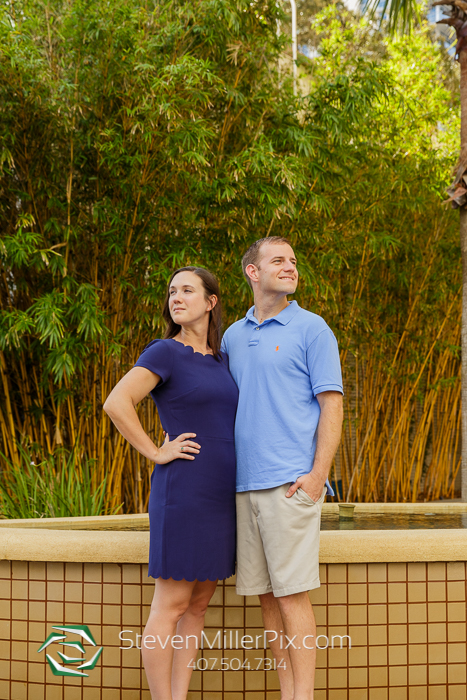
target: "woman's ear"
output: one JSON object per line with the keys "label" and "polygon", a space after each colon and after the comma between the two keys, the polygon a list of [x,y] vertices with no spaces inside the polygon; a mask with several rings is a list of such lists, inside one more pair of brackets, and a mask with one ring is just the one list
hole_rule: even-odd
{"label": "woman's ear", "polygon": [[210,304],[208,310],[210,311],[214,310],[213,309],[216,305],[218,300],[216,295],[211,295],[208,299],[208,300]]}

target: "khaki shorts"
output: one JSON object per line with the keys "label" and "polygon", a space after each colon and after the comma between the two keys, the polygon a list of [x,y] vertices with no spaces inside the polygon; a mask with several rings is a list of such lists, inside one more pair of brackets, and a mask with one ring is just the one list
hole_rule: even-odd
{"label": "khaki shorts", "polygon": [[322,506],[326,493],[326,486],[320,499],[316,503],[300,488],[289,498],[284,497],[291,483],[287,483],[274,488],[236,493],[237,519],[237,561],[236,590],[239,595],[260,595],[273,591],[275,598],[313,589],[320,586],[319,575],[319,546],[320,524]]}

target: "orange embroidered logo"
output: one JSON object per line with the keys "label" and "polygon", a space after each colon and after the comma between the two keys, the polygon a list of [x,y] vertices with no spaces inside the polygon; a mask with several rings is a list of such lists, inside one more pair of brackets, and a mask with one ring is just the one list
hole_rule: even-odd
{"label": "orange embroidered logo", "polygon": [[274,350],[278,351],[279,350],[279,346],[276,346],[276,349]]}

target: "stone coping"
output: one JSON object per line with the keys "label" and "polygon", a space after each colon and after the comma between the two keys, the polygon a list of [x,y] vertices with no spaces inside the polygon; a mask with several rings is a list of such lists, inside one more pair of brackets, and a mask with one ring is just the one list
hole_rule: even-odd
{"label": "stone coping", "polygon": [[[0,528],[17,528],[83,530],[129,530],[149,528],[149,518],[147,513],[134,514],[103,516],[21,519],[0,519]],[[467,503],[451,501],[444,502],[408,503],[355,503],[355,514],[375,515],[390,514],[437,514],[442,515],[459,514],[467,514]],[[323,515],[339,514],[338,503],[324,503],[322,510]]]}
{"label": "stone coping", "polygon": [[[149,531],[126,531],[58,530],[28,529],[26,533],[24,528],[5,528],[0,531],[0,560],[80,562],[148,563]],[[467,529],[456,529],[420,530],[349,530],[321,532],[320,559],[322,563],[453,561],[467,561]]]}
{"label": "stone coping", "polygon": [[11,519],[0,519],[0,528],[16,528],[66,530],[113,530],[122,531],[149,528],[149,517],[147,513],[138,514],[100,516],[67,517],[51,518]]}

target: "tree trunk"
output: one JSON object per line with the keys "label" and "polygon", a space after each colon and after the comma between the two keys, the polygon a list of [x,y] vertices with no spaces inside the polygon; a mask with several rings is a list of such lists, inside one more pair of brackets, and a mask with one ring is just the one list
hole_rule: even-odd
{"label": "tree trunk", "polygon": [[[462,500],[467,502],[467,209],[460,207],[460,240],[463,275],[462,322],[461,342],[462,362],[462,371],[461,375],[462,387],[462,466],[461,474]],[[467,51],[462,49],[459,56],[460,69],[461,126],[461,161],[467,150]]]}

